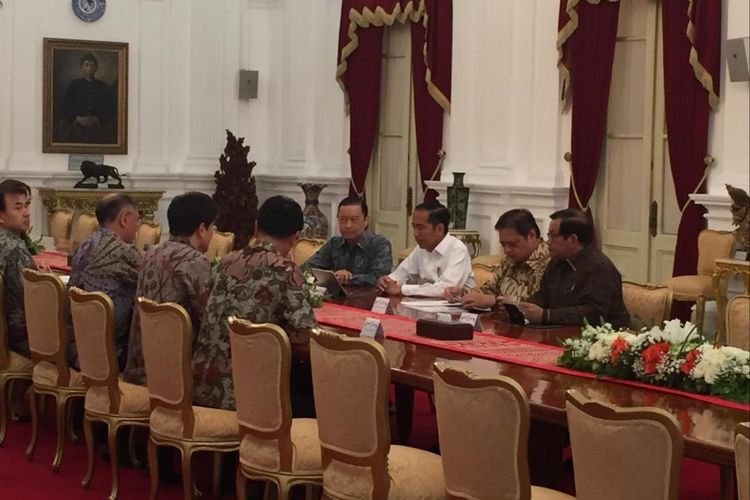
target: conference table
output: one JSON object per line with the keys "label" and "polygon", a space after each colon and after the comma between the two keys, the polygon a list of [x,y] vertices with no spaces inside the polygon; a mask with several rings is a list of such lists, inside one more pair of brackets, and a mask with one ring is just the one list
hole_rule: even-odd
{"label": "conference table", "polygon": [[[397,426],[401,440],[407,439],[411,426],[411,397],[414,390],[433,392],[432,364],[439,361],[456,368],[468,370],[478,376],[504,375],[516,380],[524,389],[528,397],[532,421],[557,426],[566,428],[565,393],[568,389],[575,389],[587,398],[624,407],[645,406],[661,408],[674,415],[680,423],[684,439],[684,456],[728,467],[734,467],[734,432],[737,424],[750,420],[750,412],[721,406],[679,395],[568,374],[505,362],[500,362],[429,346],[386,338],[382,341],[391,364],[391,378],[396,390]],[[502,336],[557,346],[560,340],[580,334],[580,327],[534,328],[515,326],[507,322],[497,313],[485,313],[480,316],[481,330]],[[347,288],[347,296],[331,302],[369,311],[377,295],[372,288]],[[394,314],[415,317],[431,314],[399,306],[402,298],[392,297],[389,302]],[[345,328],[322,326],[326,329],[356,336],[360,332]],[[305,356],[304,350],[297,349],[295,355]]]}

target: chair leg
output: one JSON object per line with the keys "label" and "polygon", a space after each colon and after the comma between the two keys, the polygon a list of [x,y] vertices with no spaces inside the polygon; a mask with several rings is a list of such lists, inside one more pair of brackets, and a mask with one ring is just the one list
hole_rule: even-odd
{"label": "chair leg", "polygon": [[238,463],[236,473],[236,496],[238,500],[247,500],[247,492],[246,487],[247,479],[242,472],[239,464]]}
{"label": "chair leg", "polygon": [[150,500],[155,500],[157,496],[159,484],[158,459],[157,458],[156,445],[149,436],[147,446],[150,480],[150,494],[149,496]]}
{"label": "chair leg", "polygon": [[81,482],[82,487],[87,488],[89,485],[94,472],[95,459],[94,454],[94,445],[92,427],[92,423],[85,415],[83,424],[85,441],[87,450],[87,468],[86,473]]}
{"label": "chair leg", "polygon": [[108,424],[108,444],[110,459],[112,478],[111,490],[110,491],[109,500],[114,500],[117,498],[119,482],[119,455],[117,447],[117,440],[118,424],[114,422]]}
{"label": "chair leg", "polygon": [[696,301],[696,325],[698,333],[702,335],[704,334],[704,328],[703,330],[704,325],[705,305],[705,297],[698,297]]}
{"label": "chair leg", "polygon": [[56,449],[52,464],[52,468],[53,472],[58,472],[62,456],[65,437],[67,429],[66,424],[68,401],[64,396],[55,395],[56,409]]}
{"label": "chair leg", "polygon": [[77,442],[80,440],[78,435],[76,434],[73,423],[73,419],[76,403],[77,405],[79,399],[75,398],[70,400],[66,408],[66,428],[68,435],[73,442]]}
{"label": "chair leg", "polygon": [[192,464],[192,454],[190,450],[182,448],[181,450],[183,493],[184,500],[191,500],[194,498],[193,493]]}
{"label": "chair leg", "polygon": [[[38,412],[36,396],[36,393],[32,385],[29,391],[29,404],[31,416],[32,426],[31,438],[29,444],[26,449],[25,453],[28,459],[31,460],[34,452],[37,440],[38,434],[39,417]],[[44,400],[43,394],[40,400]]]}
{"label": "chair leg", "polygon": [[213,463],[212,486],[212,493],[214,498],[219,498],[220,495],[222,466],[224,454],[220,452],[213,452]]}
{"label": "chair leg", "polygon": [[142,466],[142,462],[138,457],[135,448],[135,437],[137,432],[138,426],[131,426],[128,430],[129,433],[128,438],[128,450],[130,462],[133,467],[139,468]]}
{"label": "chair leg", "polygon": [[291,487],[287,481],[280,479],[277,483],[278,500],[288,500]]}
{"label": "chair leg", "polygon": [[[5,438],[7,425],[7,421],[9,417],[10,409],[10,404],[6,398],[6,383],[9,387],[12,382],[4,379],[0,381],[0,446],[3,443]],[[8,394],[12,393],[8,390]]]}

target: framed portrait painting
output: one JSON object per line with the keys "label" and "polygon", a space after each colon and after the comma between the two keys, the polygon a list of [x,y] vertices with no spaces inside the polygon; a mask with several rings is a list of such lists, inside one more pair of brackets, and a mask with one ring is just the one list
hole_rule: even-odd
{"label": "framed portrait painting", "polygon": [[127,129],[128,43],[45,38],[43,63],[44,67],[43,118],[43,152],[54,153],[82,153],[127,154]]}

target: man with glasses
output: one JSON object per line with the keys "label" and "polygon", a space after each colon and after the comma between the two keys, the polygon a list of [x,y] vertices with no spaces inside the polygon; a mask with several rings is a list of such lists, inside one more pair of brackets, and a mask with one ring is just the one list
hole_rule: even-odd
{"label": "man with glasses", "polygon": [[526,318],[533,323],[567,325],[582,325],[585,319],[591,324],[598,324],[602,321],[610,323],[616,328],[629,326],[629,315],[623,302],[621,275],[609,258],[593,246],[593,226],[584,213],[575,209],[566,209],[552,213],[548,234],[548,245],[552,261],[544,275],[538,291],[519,306]]}
{"label": "man with glasses", "polygon": [[384,237],[368,231],[368,206],[362,198],[352,195],[342,200],[338,206],[337,218],[341,235],[330,238],[318,251],[306,261],[305,266],[333,271],[339,282],[346,285],[374,286],[379,278],[389,273],[392,266],[392,253],[390,241]]}

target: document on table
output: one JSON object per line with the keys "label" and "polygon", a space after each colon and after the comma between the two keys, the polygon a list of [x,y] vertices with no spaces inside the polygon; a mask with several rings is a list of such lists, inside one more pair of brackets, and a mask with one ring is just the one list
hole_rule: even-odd
{"label": "document on table", "polygon": [[445,313],[458,314],[464,311],[460,304],[454,303],[445,300],[403,301],[399,302],[402,306],[421,311],[436,313]]}

